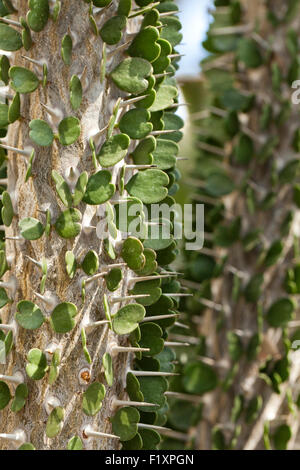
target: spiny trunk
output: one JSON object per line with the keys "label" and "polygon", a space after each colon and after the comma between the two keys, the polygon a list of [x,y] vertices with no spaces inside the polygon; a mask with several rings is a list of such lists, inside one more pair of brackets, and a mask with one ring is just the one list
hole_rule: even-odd
{"label": "spiny trunk", "polygon": [[[88,141],[92,130],[102,129],[108,122],[113,106],[120,94],[114,85],[106,79],[102,85],[99,79],[102,42],[91,32],[88,12],[90,7],[82,1],[78,2],[63,1],[58,22],[48,21],[45,28],[34,36],[35,42],[28,55],[36,60],[41,60],[48,64],[48,85],[27,96],[23,94],[22,111],[22,120],[10,125],[7,141],[10,145],[22,149],[33,143],[29,140],[29,122],[33,119],[49,119],[41,103],[60,111],[63,117],[76,115],[81,121],[81,135],[77,142],[71,146],[54,145],[50,148],[35,146],[36,155],[33,166],[32,177],[24,184],[27,162],[13,152],[8,151],[8,192],[14,194],[16,215],[11,226],[6,231],[6,236],[14,236],[19,233],[18,222],[29,215],[45,223],[45,215],[38,211],[50,208],[52,217],[55,221],[63,207],[57,197],[51,175],[52,169],[63,175],[72,167],[91,172],[93,167]],[[1,420],[1,432],[9,433],[19,428],[24,429],[29,440],[39,449],[66,448],[69,438],[76,434],[81,434],[82,427],[89,421],[80,411],[84,386],[79,383],[80,370],[88,366],[83,354],[80,337],[80,320],[85,315],[94,321],[103,319],[103,287],[98,283],[88,290],[84,307],[79,310],[78,327],[69,334],[62,337],[45,325],[37,331],[29,331],[18,327],[18,335],[5,372],[8,376],[18,370],[23,373],[28,351],[33,348],[44,350],[54,340],[61,351],[61,361],[59,379],[50,387],[46,380],[40,382],[28,381],[30,401],[19,414],[4,410]],[[94,249],[100,256],[100,264],[102,268],[110,262],[102,250],[102,244],[94,230],[73,240],[64,241],[53,229],[50,236],[22,243],[11,240],[6,241],[6,257],[11,260],[10,271],[6,274],[5,279],[15,276],[17,281],[17,289],[13,297],[13,301],[2,320],[8,323],[13,319],[18,301],[26,299],[46,307],[33,293],[39,291],[41,270],[28,259],[26,254],[39,261],[45,257],[49,266],[45,294],[52,293],[62,302],[70,302],[81,306],[81,287],[78,278],[70,282],[65,267],[65,255],[67,250],[73,251],[76,259],[82,259],[88,249]],[[48,417],[44,405],[48,395],[55,396],[61,403],[66,405],[66,422],[63,434],[50,441],[43,432]],[[95,352],[91,369],[91,380],[98,379],[102,357],[113,335],[106,324],[101,331],[97,330],[88,335],[88,349]],[[79,111],[75,114],[71,107],[69,97],[69,82],[72,75],[81,75],[85,68],[86,83],[82,104]],[[128,359],[127,355],[119,355],[115,365],[115,382],[108,394],[119,396],[123,394],[123,371]],[[61,40],[70,30],[75,40],[73,44],[72,62],[69,68],[61,59]],[[112,410],[105,405],[93,422],[101,432],[111,432],[109,420]],[[41,70],[22,58],[23,50],[14,53],[14,64],[31,69],[40,75]],[[115,440],[103,439],[103,442],[92,441],[91,448],[119,448]],[[19,15],[25,17],[28,10],[26,3],[20,0],[16,6]],[[86,206],[82,211],[91,213],[90,218],[97,223],[94,206]],[[103,22],[112,15],[109,11],[101,18]],[[120,61],[122,54],[113,57],[116,64]],[[9,448],[9,444],[2,442],[3,448]]]}
{"label": "spiny trunk", "polygon": [[[3,278],[4,282],[16,279],[16,289],[7,290],[13,302],[1,310],[1,321],[6,324],[13,324],[19,300],[28,300],[36,303],[48,318],[56,303],[69,302],[77,306],[76,326],[67,334],[57,334],[46,320],[40,329],[30,331],[15,323],[14,346],[8,355],[6,364],[0,366],[1,374],[10,375],[21,372],[29,392],[24,408],[16,414],[12,412],[9,405],[1,412],[0,433],[13,433],[19,429],[25,432],[26,442],[32,443],[36,449],[66,449],[69,439],[76,435],[82,439],[85,449],[121,449],[120,441],[107,437],[100,439],[86,439],[83,431],[88,424],[100,432],[112,434],[110,419],[116,411],[110,402],[113,397],[123,400],[128,398],[126,391],[126,370],[133,365],[134,354],[130,353],[113,356],[114,380],[112,386],[106,388],[106,395],[100,412],[90,417],[82,412],[82,399],[88,383],[98,382],[105,383],[102,364],[103,356],[113,341],[123,346],[130,346],[128,336],[117,336],[107,324],[87,333],[87,347],[92,359],[91,365],[86,361],[81,342],[81,329],[84,321],[93,322],[105,319],[103,300],[104,292],[108,293],[103,280],[97,280],[86,286],[86,298],[82,302],[81,281],[87,277],[80,268],[71,280],[67,273],[65,257],[67,251],[73,252],[79,267],[89,249],[94,250],[99,257],[99,269],[104,272],[109,264],[124,263],[119,251],[115,260],[111,259],[103,248],[103,241],[97,237],[95,226],[105,224],[102,213],[97,212],[98,206],[81,203],[78,207],[82,215],[82,223],[95,227],[81,231],[80,235],[66,240],[59,235],[53,226],[61,212],[66,210],[58,196],[52,176],[53,169],[71,184],[69,169],[76,169],[76,175],[86,171],[90,175],[95,172],[89,140],[108,124],[118,98],[129,96],[117,88],[108,75],[125,57],[125,47],[107,60],[107,74],[101,82],[100,75],[103,70],[102,39],[93,33],[90,17],[90,4],[84,0],[64,0],[56,23],[50,17],[41,32],[36,33],[32,31],[33,45],[27,52],[22,48],[13,53],[10,65],[25,67],[41,78],[43,68],[24,59],[22,54],[48,65],[47,86],[40,86],[32,93],[21,95],[21,118],[9,126],[6,144],[21,149],[31,146],[35,151],[31,178],[24,182],[29,159],[9,150],[7,168],[8,181],[7,188],[14,206],[14,215],[12,223],[5,231],[5,237],[15,237],[20,235],[19,222],[26,217],[32,217],[46,225],[46,210],[51,212],[51,230],[49,236],[44,235],[35,241],[5,239],[5,249],[9,267]],[[79,138],[72,145],[64,146],[55,139],[52,146],[44,147],[34,144],[29,135],[29,123],[34,119],[42,119],[49,123],[55,134],[60,119],[73,115],[79,119],[81,130]],[[51,386],[46,376],[40,381],[31,380],[25,373],[28,353],[33,347],[47,353],[49,366],[55,349],[60,350],[59,376]],[[46,436],[46,425],[52,404],[47,405],[49,398],[54,400],[54,406],[64,407],[63,431],[52,439]],[[83,88],[83,96],[80,108],[74,112],[70,103],[70,80],[73,75],[80,76]],[[48,270],[44,296],[54,296],[54,303],[49,305],[34,293],[40,293],[42,270],[27,257],[41,262],[45,257]],[[129,20],[120,43],[115,46],[108,46],[108,51],[112,51],[120,45],[132,40],[132,33],[138,31],[143,15]],[[65,35],[71,35],[73,45],[70,65],[65,65],[61,55],[61,44]],[[113,0],[109,7],[95,17],[99,28],[116,13],[119,1]],[[17,13],[9,17],[16,20],[21,16],[25,18],[29,9],[27,3],[22,0],[13,0]],[[129,273],[126,266],[122,266],[123,280],[114,295],[123,296],[129,294],[127,280]],[[0,438],[0,448],[8,450],[21,444]],[[113,183],[118,184],[120,166],[114,166],[111,170]],[[58,120],[47,112],[43,104],[58,112]],[[96,143],[96,151],[104,143],[106,134],[102,134]],[[111,314],[116,313],[121,304],[111,304]],[[135,170],[127,170],[126,182],[130,177]],[[9,386],[13,397],[15,387],[10,382]],[[136,144],[133,138],[129,151],[133,150]],[[138,2],[141,7],[151,2]],[[88,377],[82,372],[87,369]],[[133,4],[131,8],[140,8]]]}

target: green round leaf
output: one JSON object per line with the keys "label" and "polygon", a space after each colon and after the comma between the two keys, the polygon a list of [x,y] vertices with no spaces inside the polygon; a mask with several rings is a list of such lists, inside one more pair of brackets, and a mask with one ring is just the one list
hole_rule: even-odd
{"label": "green round leaf", "polygon": [[9,69],[9,76],[11,80],[11,87],[16,91],[20,93],[30,93],[34,91],[38,88],[40,82],[37,76],[31,71],[22,67],[14,66]]}
{"label": "green round leaf", "polygon": [[9,122],[12,123],[19,119],[20,115],[20,106],[21,104],[20,97],[19,93],[16,93],[14,97],[9,106],[8,115]]}
{"label": "green round leaf", "polygon": [[0,289],[0,308],[3,308],[6,304],[10,302],[10,300],[8,296],[7,295],[6,291],[2,286]]}
{"label": "green round leaf", "polygon": [[0,382],[0,410],[4,409],[8,404],[11,398],[10,390],[8,386],[5,382],[1,381]]}
{"label": "green round leaf", "polygon": [[277,428],[274,433],[273,436],[274,445],[276,450],[287,450],[287,447],[288,443],[292,436],[292,432],[291,427],[286,424],[283,424],[278,427]]}
{"label": "green round leaf", "polygon": [[69,187],[67,183],[64,179],[59,173],[54,170],[52,170],[52,174],[51,172],[52,178],[56,184],[56,190],[61,200],[66,207],[68,207],[72,206],[73,200],[71,192]]}
{"label": "green round leaf", "polygon": [[153,70],[151,65],[148,61],[141,58],[137,58],[127,58],[116,67],[111,73],[111,77],[114,82],[120,89],[129,93],[137,95],[142,93],[146,91],[148,87],[148,83],[147,79],[151,74]]}
{"label": "green round leaf", "polygon": [[145,258],[143,252],[143,246],[141,242],[136,238],[132,237],[128,237],[123,243],[121,254],[122,257],[127,264],[130,269],[134,270],[138,270],[143,268],[145,264]]}
{"label": "green round leaf", "polygon": [[102,204],[107,201],[112,197],[115,192],[115,185],[111,183],[112,174],[107,170],[101,170],[90,177],[88,181],[85,194],[83,198],[84,202],[91,205],[97,205]]}
{"label": "green round leaf", "polygon": [[233,182],[226,174],[220,173],[216,173],[209,175],[205,183],[205,189],[209,195],[213,196],[214,197],[221,197],[231,193],[235,188],[235,186]]}
{"label": "green round leaf", "polygon": [[33,330],[39,328],[43,323],[45,319],[42,312],[37,305],[30,301],[24,300],[18,302],[17,307],[16,319],[19,325],[23,328]]}
{"label": "green round leaf", "polygon": [[131,303],[121,308],[113,317],[112,322],[113,329],[117,334],[121,335],[128,334],[135,330],[138,326],[139,322],[144,318],[145,314],[145,310],[143,306],[135,303]]}
{"label": "green round leaf", "polygon": [[139,275],[144,276],[150,275],[154,273],[157,269],[158,264],[157,264],[155,251],[149,248],[145,248],[143,253],[145,258],[145,263],[142,269],[136,271]]}
{"label": "green round leaf", "polygon": [[19,223],[19,226],[20,232],[23,238],[27,240],[36,240],[40,238],[43,234],[44,232],[44,226],[37,219],[30,217],[25,217],[27,218],[23,218]]}
{"label": "green round leaf", "polygon": [[30,10],[27,14],[27,21],[31,29],[36,32],[39,32],[43,30],[48,20],[49,16],[49,4],[48,0],[29,0],[29,6]]}
{"label": "green round leaf", "polygon": [[61,407],[55,407],[51,412],[48,418],[46,426],[46,433],[47,437],[52,438],[56,437],[61,431],[65,413],[63,408]]}
{"label": "green round leaf", "polygon": [[138,379],[132,372],[128,372],[126,378],[126,392],[127,392],[130,399],[130,400],[135,401],[140,401],[140,402],[144,401],[144,397],[141,391],[140,390],[140,383]]}
{"label": "green round leaf", "polygon": [[253,39],[249,38],[241,38],[238,42],[238,46],[237,53],[238,59],[244,63],[246,67],[253,68],[257,68],[263,64],[263,59],[259,47],[258,43]]}
{"label": "green round leaf", "polygon": [[83,397],[82,408],[84,413],[89,416],[93,416],[99,412],[102,406],[102,402],[106,394],[106,390],[103,384],[97,383],[99,382],[95,382],[90,385],[84,393]]}
{"label": "green round leaf", "polygon": [[84,271],[87,275],[91,275],[95,274],[98,270],[99,266],[99,259],[97,253],[93,250],[91,250],[86,254],[81,266]]}
{"label": "green round leaf", "polygon": [[140,295],[144,294],[148,297],[137,299],[137,302],[145,306],[149,306],[158,301],[162,293],[160,286],[161,282],[159,278],[157,280],[155,279],[147,281],[137,282],[132,290],[128,291],[132,295]]}
{"label": "green round leaf", "polygon": [[153,127],[152,123],[148,121],[150,121],[151,113],[147,110],[142,108],[140,109],[133,109],[125,113],[122,117],[119,123],[119,130],[133,139],[141,139],[145,137],[152,131]]}
{"label": "green round leaf", "polygon": [[154,158],[153,162],[159,169],[164,170],[170,169],[176,165],[176,157],[178,153],[179,149],[178,145],[174,142],[169,140],[163,139],[157,139],[157,144],[156,148],[153,153],[153,158]]}
{"label": "green round leaf", "polygon": [[[9,73],[10,63],[8,58],[6,55],[2,55],[0,59],[0,79],[6,84],[4,85],[8,85],[9,77]],[[2,14],[1,16],[3,16]]]}
{"label": "green round leaf", "polygon": [[295,303],[292,299],[286,298],[282,298],[272,304],[268,310],[266,316],[266,318],[270,326],[275,327],[286,327],[287,323],[293,318],[295,310],[297,308]]}
{"label": "green round leaf", "polygon": [[169,178],[167,174],[160,170],[152,169],[146,169],[148,170],[140,171],[132,177],[126,185],[126,189],[131,196],[139,198],[143,203],[148,204],[152,204],[157,203],[163,200],[168,194],[167,187],[169,183]]}
{"label": "green round leaf", "polygon": [[42,351],[36,348],[35,348],[33,349],[32,349],[28,352],[27,357],[28,362],[26,365],[26,372],[29,377],[34,380],[41,380],[44,376],[48,368],[46,356]]}
{"label": "green round leaf", "polygon": [[130,56],[135,57],[140,57],[147,60],[151,62],[158,58],[161,50],[160,45],[156,42],[160,36],[159,32],[156,28],[152,26],[148,26],[140,31],[135,37],[132,42],[127,51]]}
{"label": "green round leaf", "polygon": [[122,31],[126,27],[127,21],[126,16],[122,15],[117,15],[110,18],[106,21],[102,27],[99,32],[101,37],[103,41],[110,45],[117,44],[121,40],[122,36]]}
{"label": "green round leaf", "polygon": [[139,433],[137,433],[134,438],[133,438],[128,441],[122,442],[122,450],[134,451],[141,450],[143,446],[143,442],[141,437]]}
{"label": "green round leaf", "polygon": [[148,356],[154,356],[158,354],[163,350],[164,346],[164,339],[162,338],[163,332],[161,328],[156,324],[151,322],[147,322],[140,325],[141,337],[139,344],[141,348],[147,348],[151,351],[144,352],[143,355]]}
{"label": "green round leaf", "polygon": [[148,429],[140,429],[140,434],[143,444],[142,450],[156,450],[158,445],[160,444],[161,440],[159,433],[154,430]]}
{"label": "green round leaf", "polygon": [[167,40],[173,47],[173,48],[177,45],[182,41],[182,34],[178,31],[180,31],[182,26],[180,21],[177,17],[173,16],[168,16],[160,19],[164,26],[163,28],[162,28],[160,37],[163,39]]}
{"label": "green round leaf", "polygon": [[79,436],[74,436],[68,441],[67,450],[83,450],[83,445],[82,441]]}
{"label": "green round leaf", "polygon": [[81,201],[84,196],[86,189],[86,188],[88,181],[88,173],[86,172],[82,172],[84,173],[81,173],[77,181],[74,191],[73,198],[73,202],[74,206],[77,206]]}
{"label": "green round leaf", "polygon": [[196,362],[192,362],[187,364],[184,369],[183,381],[183,385],[185,389],[188,393],[200,394],[200,395],[212,390],[216,387],[218,383],[218,379],[216,374],[212,367],[200,361]]}
{"label": "green round leaf", "polygon": [[55,307],[51,314],[50,321],[51,326],[56,333],[64,334],[70,331],[74,328],[75,324],[74,318],[77,314],[77,307],[73,303],[67,302],[63,302]]}
{"label": "green round leaf", "polygon": [[[143,396],[145,402],[149,403],[158,404],[159,408],[163,408],[166,404],[167,400],[164,394],[168,389],[168,381],[164,377],[156,376],[154,377],[140,377],[138,378]],[[146,407],[142,406],[142,411],[149,412],[153,412],[153,407]]]}
{"label": "green round leaf", "polygon": [[19,50],[22,46],[22,39],[20,33],[14,29],[7,25],[1,22],[0,27],[0,49],[7,51],[14,51]]}
{"label": "green round leaf", "polygon": [[75,256],[72,251],[67,251],[65,255],[66,269],[67,273],[71,280],[74,276],[77,268],[77,265]]}
{"label": "green round leaf", "polygon": [[113,136],[103,144],[97,157],[102,167],[109,167],[114,165],[120,161],[126,156],[128,148],[130,144],[130,138],[125,134],[117,134]]}
{"label": "green round leaf", "polygon": [[71,116],[71,117],[64,118],[60,123],[58,127],[59,136],[59,140],[61,144],[67,146],[72,144],[77,140],[79,136],[81,131],[80,126],[80,121],[76,118]]}
{"label": "green round leaf", "polygon": [[121,281],[123,277],[122,272],[123,271],[119,268],[112,268],[109,273],[105,276],[105,280],[107,288],[109,291],[113,292],[118,289]]}
{"label": "green round leaf", "polygon": [[194,362],[187,364],[184,370],[183,383],[184,388],[187,392],[201,395],[212,390],[216,387],[218,383],[218,379],[216,374],[213,368],[203,362],[199,361],[200,362]]}
{"label": "green round leaf", "polygon": [[164,84],[159,86],[156,92],[156,95],[155,100],[151,107],[150,106],[149,111],[154,112],[160,111],[165,109],[174,104],[174,100],[178,95],[178,91],[176,87],[174,86],[168,85],[164,85]]}
{"label": "green round leaf", "polygon": [[21,445],[18,449],[19,450],[28,450],[33,451],[31,450],[36,450],[34,446],[32,445],[34,444],[29,443],[25,443]]}
{"label": "green round leaf", "polygon": [[153,155],[152,155],[156,147],[156,143],[157,141],[154,136],[149,136],[144,139],[140,141],[135,149],[132,153],[131,156],[133,159],[135,164],[139,165],[152,164],[153,162]]}
{"label": "green round leaf", "polygon": [[28,389],[26,384],[22,383],[17,386],[17,387],[15,391],[15,396],[13,401],[11,405],[11,410],[14,412],[18,412],[24,407],[26,400],[28,396]]}
{"label": "green round leaf", "polygon": [[118,410],[112,419],[112,428],[115,435],[119,436],[122,441],[127,441],[133,439],[137,433],[138,429],[137,423],[139,422],[140,416],[138,410],[134,408],[130,407],[123,407]]}
{"label": "green round leaf", "polygon": [[66,210],[60,214],[55,224],[55,228],[58,234],[63,238],[73,238],[77,236],[81,231],[81,227],[80,222],[82,217],[80,211],[74,208]]}
{"label": "green round leaf", "polygon": [[44,121],[40,119],[35,119],[30,122],[29,127],[31,129],[29,135],[32,140],[37,144],[41,146],[48,146],[52,145],[54,137],[53,131],[52,130],[50,126]]}

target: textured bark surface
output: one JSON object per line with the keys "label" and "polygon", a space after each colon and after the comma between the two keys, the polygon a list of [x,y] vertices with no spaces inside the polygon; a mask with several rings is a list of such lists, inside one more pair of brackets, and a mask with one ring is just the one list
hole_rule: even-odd
{"label": "textured bark surface", "polygon": [[[38,449],[65,449],[68,441],[75,434],[82,436],[82,426],[93,423],[98,431],[111,433],[110,418],[112,414],[110,401],[113,395],[120,399],[124,398],[125,369],[130,357],[127,353],[114,358],[114,384],[107,391],[101,412],[94,417],[87,417],[81,410],[82,395],[86,387],[78,382],[81,369],[88,366],[82,351],[80,332],[82,318],[89,318],[93,321],[104,319],[103,304],[103,280],[98,281],[88,288],[85,304],[82,308],[80,278],[84,272],[78,272],[72,281],[68,278],[65,268],[65,252],[72,249],[77,259],[82,260],[88,250],[94,249],[99,255],[101,269],[111,262],[102,250],[102,242],[98,239],[94,229],[89,233],[82,232],[75,240],[64,240],[52,229],[50,237],[43,237],[36,241],[20,243],[10,240],[6,242],[7,257],[12,265],[3,279],[8,280],[12,275],[16,276],[17,287],[12,304],[1,312],[3,322],[10,323],[14,317],[17,302],[23,299],[34,301],[47,315],[47,305],[33,294],[39,291],[41,270],[26,258],[25,254],[39,261],[44,255],[48,262],[48,275],[45,294],[55,294],[59,302],[71,301],[78,307],[77,326],[67,335],[56,335],[46,322],[39,330],[31,331],[18,328],[15,346],[8,357],[8,364],[0,367],[0,373],[11,374],[20,370],[29,388],[29,398],[23,410],[14,414],[8,408],[0,413],[0,433],[23,429],[29,441]],[[44,223],[46,218],[40,211],[50,208],[54,222],[63,206],[57,196],[51,174],[53,169],[67,178],[70,167],[89,172],[93,169],[91,153],[88,143],[90,136],[107,125],[113,107],[120,93],[109,79],[100,84],[100,62],[102,54],[102,41],[92,33],[89,17],[89,5],[82,1],[64,0],[57,23],[49,20],[42,33],[32,33],[34,45],[26,55],[46,63],[48,67],[48,85],[28,95],[22,95],[21,120],[10,126],[7,143],[19,148],[33,145],[29,138],[29,123],[31,119],[45,119],[54,129],[57,124],[44,110],[41,102],[59,111],[61,118],[74,115],[81,120],[81,136],[75,144],[65,147],[55,141],[51,148],[36,147],[36,156],[33,167],[33,177],[25,184],[26,163],[21,156],[8,151],[8,191],[15,194],[15,216],[12,225],[6,232],[6,236],[18,236],[18,221],[27,216],[35,217]],[[25,373],[26,355],[31,348],[35,347],[45,351],[51,342],[56,342],[61,351],[61,360],[59,377],[53,386],[49,386],[46,377],[40,381],[29,380]],[[121,341],[106,325],[94,329],[87,337],[89,350],[92,356],[91,381],[98,379],[101,375],[102,357],[110,340]],[[48,417],[44,405],[47,396],[55,396],[66,410],[63,432],[56,438],[50,440],[45,435],[45,425]],[[69,81],[73,74],[82,75],[83,99],[80,110],[73,112],[69,99]],[[73,42],[72,62],[68,68],[61,59],[61,40],[66,33],[71,34]],[[92,439],[85,444],[85,448],[104,449],[119,449],[118,440],[105,439]],[[96,207],[81,203],[79,208],[86,222],[96,226],[100,219],[96,212]],[[10,63],[29,68],[41,77],[41,69],[20,57],[24,52],[16,51]],[[116,10],[118,2],[114,1],[98,21],[98,27],[106,21]],[[28,9],[27,2],[19,0],[14,2],[20,16],[25,16]],[[115,55],[108,64],[108,72],[121,60],[122,52]],[[122,42],[126,42],[126,34],[131,32],[136,22],[135,18],[129,21],[127,31],[123,36]],[[0,439],[0,448],[9,449],[12,445]],[[115,295],[124,294],[124,286]],[[102,144],[105,139],[104,134],[97,144]],[[113,173],[113,183],[116,177],[116,166]]]}

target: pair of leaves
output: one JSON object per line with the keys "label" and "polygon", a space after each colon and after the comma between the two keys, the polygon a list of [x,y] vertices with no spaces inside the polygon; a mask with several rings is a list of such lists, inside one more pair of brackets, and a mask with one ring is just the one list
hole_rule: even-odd
{"label": "pair of leaves", "polygon": [[[80,122],[77,117],[70,116],[65,118],[59,123],[58,130],[58,139],[62,145],[67,146],[73,144],[77,140],[79,136],[81,131],[80,126]],[[55,137],[53,132],[50,126],[44,121],[40,119],[35,119],[30,122],[29,126],[31,130],[29,134],[31,139],[38,145],[43,146],[51,146]]]}
{"label": "pair of leaves", "polygon": [[144,253],[144,249],[143,245],[140,240],[134,237],[128,237],[123,243],[121,252],[121,256],[127,264],[129,268],[135,271],[143,268],[145,264],[146,260]]}
{"label": "pair of leaves", "polygon": [[[77,314],[77,307],[72,303],[64,302],[57,305],[52,311],[50,319],[50,324],[54,331],[61,334],[69,332],[74,328],[75,324],[74,318]],[[30,301],[22,300],[17,305],[16,320],[21,327],[31,330],[37,329],[44,323],[45,319],[44,315],[37,305]]]}
{"label": "pair of leaves", "polygon": [[27,14],[27,20],[30,27],[33,31],[38,32],[42,31],[46,25],[49,17],[49,4],[48,0],[30,0],[28,5],[30,10]]}
{"label": "pair of leaves", "polygon": [[81,201],[84,196],[86,189],[88,181],[88,176],[87,172],[83,172],[78,178],[74,191],[73,195],[67,183],[61,175],[56,171],[52,169],[52,177],[56,185],[56,190],[61,200],[66,207],[70,208],[72,205],[77,206]]}

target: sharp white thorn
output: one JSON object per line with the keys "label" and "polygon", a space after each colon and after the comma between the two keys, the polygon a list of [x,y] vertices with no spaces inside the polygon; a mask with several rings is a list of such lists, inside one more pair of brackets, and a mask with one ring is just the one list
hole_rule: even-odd
{"label": "sharp white thorn", "polygon": [[119,436],[102,432],[95,431],[90,425],[89,425],[85,427],[84,432],[84,433],[87,437],[102,438],[102,437],[115,439],[120,440]]}

